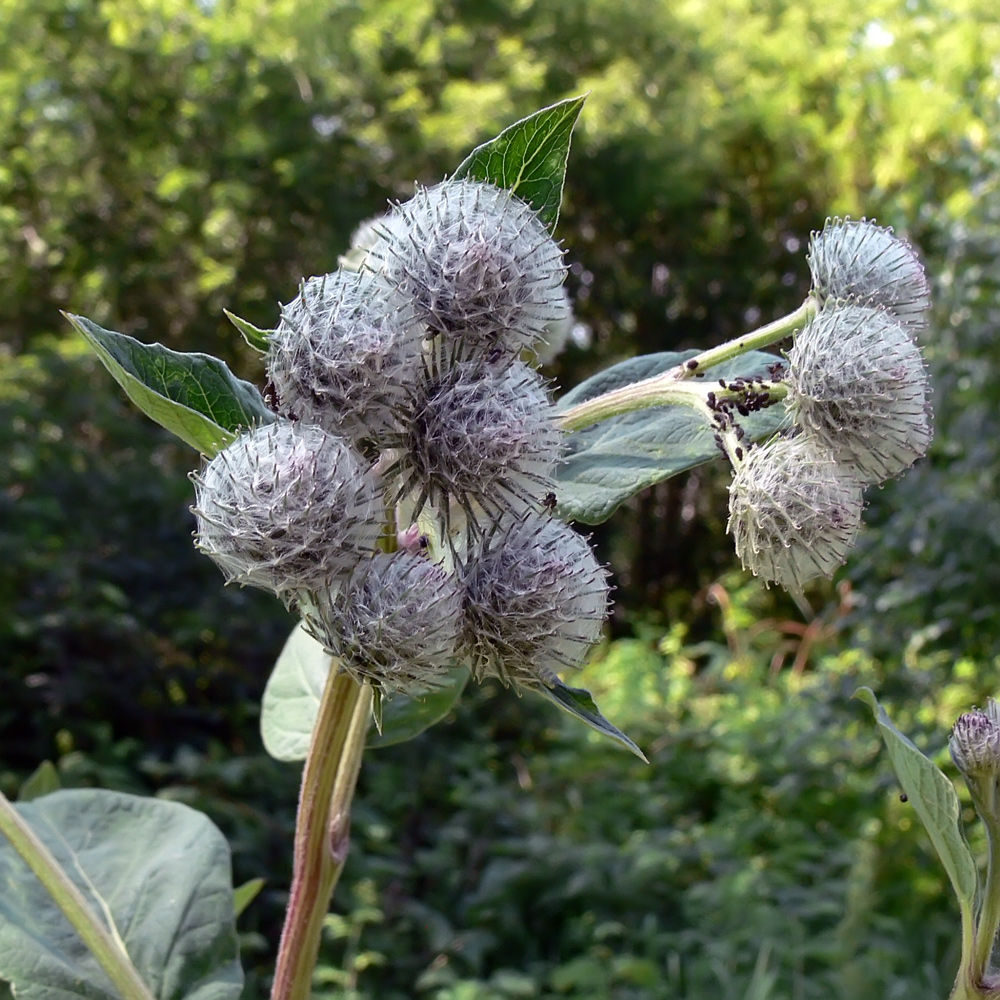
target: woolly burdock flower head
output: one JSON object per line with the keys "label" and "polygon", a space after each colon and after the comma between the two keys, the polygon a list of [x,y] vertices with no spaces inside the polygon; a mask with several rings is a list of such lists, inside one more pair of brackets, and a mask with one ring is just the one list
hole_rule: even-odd
{"label": "woolly burdock flower head", "polygon": [[290,600],[298,590],[313,590],[350,571],[356,562],[372,553],[384,516],[367,466],[348,443],[314,425],[277,421],[243,435],[216,456],[194,478],[196,490],[197,546],[217,563],[230,581],[254,585]]}
{"label": "woolly burdock flower head", "polygon": [[449,358],[461,359],[493,353],[515,354],[542,337],[548,324],[564,316],[566,304],[561,290],[565,275],[562,252],[532,208],[509,192],[481,182],[460,179],[419,190],[413,199],[396,207],[383,225],[381,237],[370,252],[365,265],[381,271],[390,283],[415,303],[420,316]]}
{"label": "woolly burdock flower head", "polygon": [[368,682],[388,693],[416,694],[444,686],[455,659],[462,621],[462,598],[454,576],[424,556],[401,551],[391,554],[381,553],[362,565],[339,587],[325,588],[303,605],[305,626],[342,664],[343,668],[360,682]]}
{"label": "woolly burdock flower head", "polygon": [[986,712],[976,710],[963,714],[955,723],[949,741],[949,751],[956,766],[967,779],[988,778],[993,780],[1000,775],[1000,728],[996,721],[995,704]]}
{"label": "woolly burdock flower head", "polygon": [[527,686],[552,685],[558,670],[581,667],[588,649],[598,640],[608,609],[609,588],[606,575],[585,538],[557,519],[532,513],[519,520],[507,521],[475,542],[460,564],[465,607],[465,643],[476,677],[497,676],[503,683]]}
{"label": "woolly burdock flower head", "polygon": [[827,306],[798,334],[788,357],[789,407],[798,426],[835,455],[838,461],[850,467],[864,484],[880,483],[902,472],[926,452],[932,436],[928,398],[928,379],[919,347],[891,312],[866,306],[840,304]]}
{"label": "woolly burdock flower head", "polygon": [[908,242],[894,236],[890,228],[881,227],[869,220],[829,219],[823,230],[812,234],[808,258],[814,290],[822,302],[852,299],[882,306],[892,311],[901,323],[914,333],[926,325],[930,302],[929,283],[916,252]]}
{"label": "woolly burdock flower head", "polygon": [[552,485],[552,474],[561,454],[562,440],[544,378],[526,364],[516,361],[501,369],[475,362],[464,362],[451,367],[429,368],[409,403],[405,417],[407,429],[399,442],[399,457],[394,471],[402,478],[400,492],[415,498],[417,512],[428,502],[448,519],[453,505],[473,523],[484,516],[492,522],[503,513],[539,506]]}
{"label": "woolly burdock flower head", "polygon": [[417,375],[423,331],[411,308],[378,274],[342,270],[304,282],[298,296],[284,308],[278,328],[270,335],[267,370],[283,413],[357,440],[382,434],[393,425],[393,413]]}
{"label": "woolly burdock flower head", "polygon": [[744,567],[765,580],[795,591],[816,577],[829,576],[844,562],[859,530],[863,503],[861,488],[856,479],[833,459],[832,455],[805,436],[773,438],[765,444],[753,447],[737,468],[730,488],[728,532],[733,535],[736,551]]}

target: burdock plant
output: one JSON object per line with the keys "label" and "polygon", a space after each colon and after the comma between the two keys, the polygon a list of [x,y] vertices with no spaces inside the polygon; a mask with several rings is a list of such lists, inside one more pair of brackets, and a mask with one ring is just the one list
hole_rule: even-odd
{"label": "burdock plant", "polygon": [[[266,330],[230,317],[267,366],[266,392],[238,379],[217,359],[139,343],[76,315],[69,318],[136,404],[204,456],[194,475],[196,542],[232,583],[269,589],[301,617],[276,665],[261,706],[263,744],[279,760],[304,763],[290,896],[272,987],[274,1000],[308,997],[322,923],[348,847],[351,799],[371,729],[382,744],[412,736],[447,715],[470,679],[494,678],[520,692],[540,695],[641,757],[640,748],[602,716],[589,693],[565,682],[600,637],[609,606],[610,583],[586,536],[567,523],[598,524],[636,491],[723,453],[733,467],[729,527],[747,569],[796,593],[844,563],[860,525],[863,487],[900,472],[924,452],[930,438],[926,378],[913,335],[926,321],[926,281],[912,248],[870,222],[834,222],[814,237],[809,258],[815,285],[804,303],[787,317],[710,350],[664,353],[625,361],[589,379],[556,401],[535,365],[565,333],[570,314],[562,249],[554,239],[571,132],[583,102],[575,98],[541,110],[472,152],[449,180],[417,192],[369,224],[335,273],[306,277]],[[10,840],[0,862],[19,890],[0,907],[1,976],[26,996],[237,998],[241,985],[226,844],[207,820],[178,804],[93,790],[58,792],[16,808],[0,800],[0,827]],[[762,350],[792,336],[788,358]]]}

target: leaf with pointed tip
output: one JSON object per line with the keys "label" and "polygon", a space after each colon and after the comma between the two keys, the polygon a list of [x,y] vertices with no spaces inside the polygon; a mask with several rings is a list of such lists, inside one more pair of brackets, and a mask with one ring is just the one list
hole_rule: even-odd
{"label": "leaf with pointed tip", "polygon": [[22,784],[18,796],[18,801],[25,802],[33,800],[61,789],[61,780],[55,767],[51,761],[45,760],[38,767]]}
{"label": "leaf with pointed tip", "polygon": [[475,148],[455,171],[454,179],[469,178],[486,182],[511,191],[534,208],[551,233],[555,229],[559,214],[572,133],[586,97],[581,96],[562,101],[541,110],[509,126],[493,139]]}
{"label": "leaf with pointed tip", "polygon": [[85,318],[66,313],[66,317],[82,335],[129,397],[145,414],[206,456],[211,457],[234,440],[240,431],[275,420],[275,415],[268,409],[256,387],[235,377],[221,360],[202,353],[185,354],[173,351],[158,344],[144,344],[130,337],[107,330]]}
{"label": "leaf with pointed tip", "polygon": [[599,733],[619,743],[648,764],[647,758],[633,741],[609,722],[600,712],[590,692],[580,688],[569,687],[557,678],[551,687],[539,685],[528,688],[551,701],[564,711],[583,722]]}
{"label": "leaf with pointed tip", "polygon": [[[607,519],[625,500],[649,486],[719,457],[714,429],[700,412],[680,404],[645,408],[608,419],[566,435],[567,453],[557,472],[557,513],[565,519],[594,525]],[[594,375],[563,396],[556,407],[559,412],[613,390],[671,370],[698,351],[656,353],[627,360]],[[763,352],[751,352],[706,370],[705,385],[721,378],[767,377],[767,366],[773,364],[777,356]],[[738,419],[752,441],[771,435],[787,421],[785,406],[775,405]]]}
{"label": "leaf with pointed tip", "polygon": [[977,867],[960,826],[961,806],[954,785],[941,770],[896,728],[870,688],[862,687],[853,695],[869,707],[882,735],[899,782],[921,820],[950,879],[962,908],[971,912],[977,891]]}
{"label": "leaf with pointed tip", "polygon": [[234,915],[237,919],[258,895],[264,886],[266,882],[265,878],[259,877],[247,881],[234,890]]}
{"label": "leaf with pointed tip", "polygon": [[[95,789],[61,790],[16,807],[83,895],[92,910],[107,920],[156,1000],[238,1000],[244,979],[239,964],[228,844],[218,829],[202,814],[179,803]],[[6,840],[0,840],[0,884],[6,887],[0,898],[0,978],[10,982],[19,1000],[120,1000],[120,995],[48,892]]]}
{"label": "leaf with pointed tip", "polygon": [[241,334],[248,345],[255,350],[261,353],[267,353],[269,345],[269,335],[275,331],[261,329],[234,314],[225,308],[223,311],[226,316]]}
{"label": "leaf with pointed tip", "polygon": [[368,746],[374,748],[387,747],[410,740],[442,720],[456,705],[470,677],[470,670],[466,667],[458,667],[453,672],[449,685],[417,697],[398,695],[383,700],[381,730],[369,733]]}

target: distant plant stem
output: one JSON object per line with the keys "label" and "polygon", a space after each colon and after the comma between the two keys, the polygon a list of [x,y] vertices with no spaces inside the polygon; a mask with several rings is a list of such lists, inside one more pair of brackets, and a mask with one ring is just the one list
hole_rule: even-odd
{"label": "distant plant stem", "polygon": [[135,968],[116,929],[108,926],[96,913],[47,847],[4,795],[0,792],[0,830],[39,880],[86,945],[125,1000],[154,1000],[152,993]]}
{"label": "distant plant stem", "polygon": [[325,916],[346,857],[349,840],[350,808],[359,771],[370,717],[371,687],[359,684],[333,662],[322,697],[304,769],[296,826],[292,883],[271,995],[272,1000],[308,1000]]}
{"label": "distant plant stem", "polygon": [[[567,409],[559,418],[559,425],[566,431],[578,430],[615,416],[654,406],[678,404],[702,409],[710,420],[711,414],[705,399],[711,387],[692,381],[720,363],[780,341],[805,325],[817,313],[817,303],[810,296],[800,307],[788,315],[750,333],[698,354],[666,372],[616,389]],[[787,390],[779,382],[769,386],[769,392],[774,402],[783,398]]]}

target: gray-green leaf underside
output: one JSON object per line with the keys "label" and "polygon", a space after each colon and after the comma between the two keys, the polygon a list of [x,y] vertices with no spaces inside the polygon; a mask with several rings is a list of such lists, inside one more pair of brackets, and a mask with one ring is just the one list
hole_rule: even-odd
{"label": "gray-green leaf underside", "polygon": [[[228,843],[206,816],[181,804],[101,790],[60,790],[16,807],[83,894],[95,913],[110,921],[138,972],[158,1000],[238,1000],[244,979],[239,963]],[[11,983],[18,1000],[120,1000],[119,994],[54,901],[5,839],[0,844],[0,978]]]}
{"label": "gray-green leaf underside", "polygon": [[179,353],[157,344],[144,344],[128,336],[107,330],[83,317],[66,314],[134,404],[147,415],[206,456],[211,457],[234,440],[240,431],[275,419],[256,387],[235,377],[222,360],[200,353]]}
{"label": "gray-green leaf underside", "polygon": [[539,685],[530,689],[555,704],[561,709],[599,733],[619,743],[644,761],[648,760],[637,745],[628,737],[609,722],[600,712],[591,694],[584,689],[570,687],[558,680],[550,687]]}
{"label": "gray-green leaf underside", "polygon": [[[720,456],[712,428],[698,411],[683,405],[654,406],[618,416],[567,435],[568,454],[557,472],[558,514],[566,519],[595,525],[607,519],[622,503],[641,490]],[[627,360],[594,375],[563,396],[557,406],[560,412],[607,392],[668,371],[698,352],[660,352]],[[709,386],[721,378],[732,379],[738,376],[767,376],[766,368],[779,358],[764,352],[751,352],[707,370],[703,383]],[[786,420],[785,408],[780,404],[738,419],[754,441],[774,433]]]}
{"label": "gray-green leaf underside", "polygon": [[499,187],[508,189],[533,207],[552,233],[555,229],[559,214],[572,132],[586,98],[581,96],[562,101],[541,110],[505,128],[499,135],[474,149],[455,171],[454,179],[470,178],[491,183]]}

